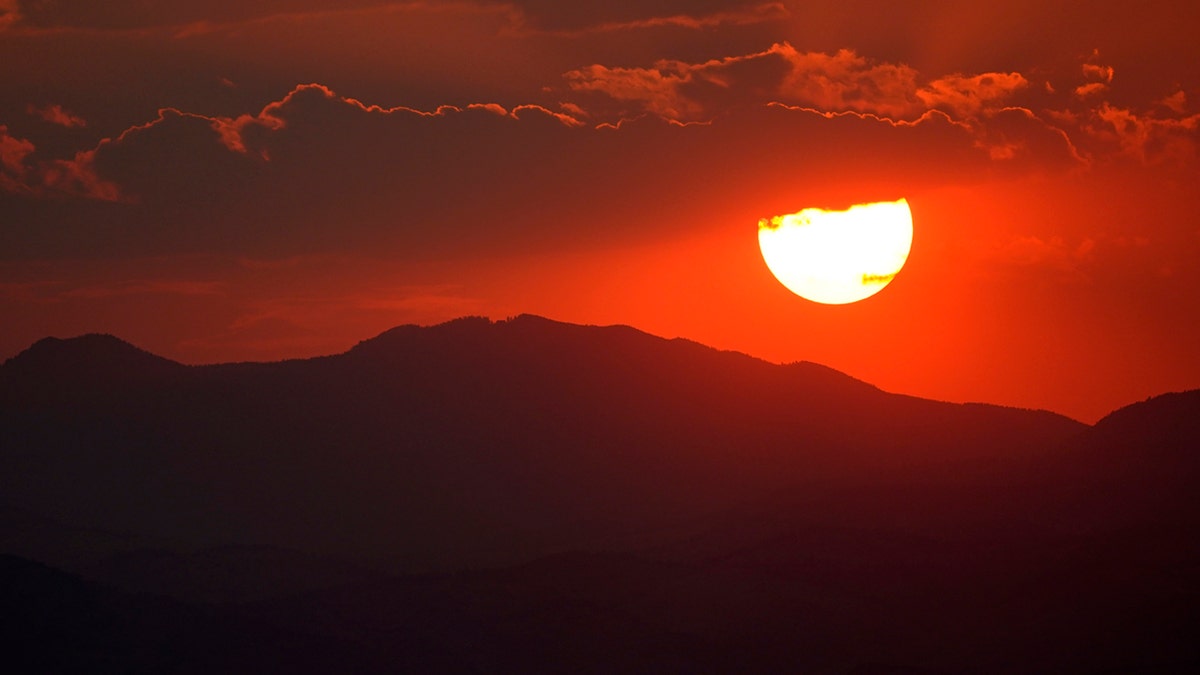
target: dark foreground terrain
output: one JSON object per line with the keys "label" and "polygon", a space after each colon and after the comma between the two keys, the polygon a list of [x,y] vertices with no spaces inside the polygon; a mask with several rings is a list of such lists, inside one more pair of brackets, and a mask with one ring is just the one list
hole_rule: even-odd
{"label": "dark foreground terrain", "polygon": [[892,394],[815,364],[774,365],[680,340],[661,340],[624,327],[576,327],[525,315],[505,322],[465,319],[429,328],[399,327],[337,356],[290,362],[189,367],[156,357],[109,336],[43,340],[0,367],[0,592],[4,672],[422,672],[1189,673],[1200,670],[1200,510],[1194,490],[1200,469],[1200,392],[1169,394],[1123,408],[1091,427],[1046,412],[943,403]]}

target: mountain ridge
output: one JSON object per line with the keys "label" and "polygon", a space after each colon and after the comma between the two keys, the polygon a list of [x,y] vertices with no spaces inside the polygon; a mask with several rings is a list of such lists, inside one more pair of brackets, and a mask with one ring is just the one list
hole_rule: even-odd
{"label": "mountain ridge", "polygon": [[[532,314],[521,314],[496,321],[484,316],[465,316],[432,325],[402,324],[360,341],[343,352],[274,361],[239,361],[198,364],[185,364],[141,348],[115,335],[106,333],[88,333],[66,338],[48,336],[35,341],[31,346],[0,363],[0,381],[33,373],[58,384],[69,375],[93,381],[102,377],[127,377],[141,369],[143,377],[177,375],[188,370],[308,362],[343,357],[379,356],[396,349],[409,349],[430,339],[456,336],[478,340],[486,336],[480,331],[510,330],[517,334],[530,334],[530,328],[547,328],[583,332],[590,331],[658,341],[666,345],[686,345],[690,349],[731,356],[784,369],[826,374],[830,380],[842,379],[883,392],[878,386],[820,363],[803,360],[781,363],[773,363],[736,350],[720,350],[684,337],[664,338],[624,324],[598,325],[563,322]],[[1163,408],[1178,400],[1184,408],[1200,396],[1200,388],[1157,394],[1115,409],[1090,426],[1116,428],[1122,420],[1138,414],[1164,414]],[[895,392],[886,392],[894,395],[961,406],[977,406],[1043,413],[1068,419],[1072,418],[1051,410],[978,401],[951,402]]]}
{"label": "mountain ridge", "polygon": [[[779,365],[681,340],[665,340],[628,327],[587,327],[525,316],[501,323],[475,317],[429,327],[398,327],[339,355],[289,361],[185,366],[151,356],[115,339],[46,342],[60,353],[75,344],[83,355],[116,352],[123,363],[145,362],[149,367],[92,368],[76,383],[63,366],[81,359],[41,360],[56,377],[48,378],[26,366],[39,360],[23,356],[0,367],[0,435],[11,470],[0,481],[13,506],[74,526],[142,534],[154,540],[181,538],[185,549],[234,544],[268,545],[411,569],[517,560],[566,548],[637,540],[782,489],[919,476],[946,481],[1017,452],[1035,452],[1087,428],[1062,416],[999,407],[952,404],[892,394],[820,365]],[[389,523],[375,522],[374,512],[392,514]]]}
{"label": "mountain ridge", "polygon": [[[136,372],[137,367],[149,367],[151,376],[177,375],[187,369],[221,368],[315,361],[341,357],[381,356],[397,348],[411,348],[435,338],[456,337],[477,340],[485,337],[482,331],[490,331],[489,337],[503,331],[526,336],[546,327],[582,334],[589,331],[627,339],[652,340],[671,345],[744,359],[762,364],[823,377],[830,381],[841,379],[880,391],[877,386],[831,367],[811,361],[802,360],[776,364],[736,350],[720,350],[683,337],[663,338],[624,324],[598,325],[563,322],[532,314],[520,314],[506,319],[494,320],[481,316],[466,316],[431,325],[403,324],[384,331],[373,337],[362,340],[343,352],[274,361],[239,361],[198,364],[184,364],[143,349],[114,335],[105,333],[88,333],[69,338],[45,337],[0,364],[0,381],[16,372],[37,370],[41,376],[51,375],[55,381],[65,376],[69,368],[89,379],[110,376],[124,377]],[[911,396],[915,398],[967,406],[982,406],[1044,412],[1071,419],[1054,411],[976,401],[957,403]]]}
{"label": "mountain ridge", "polygon": [[[30,645],[49,645],[74,659],[103,658],[134,672],[145,647],[259,671],[309,645],[316,657],[361,654],[363,670],[441,672],[493,672],[1095,672],[1105,668],[1194,673],[1200,518],[1194,499],[1200,392],[1151,398],[1090,426],[1047,411],[934,401],[886,392],[821,365],[773,363],[622,327],[587,327],[520,316],[502,323],[476,317],[431,327],[399,326],[338,355],[276,362],[188,366],[161,359],[111,337],[40,343],[34,353],[0,366],[0,552],[73,572],[74,578],[1,557],[0,574],[27,607],[57,606],[46,624],[22,627]],[[156,617],[192,625],[204,638],[228,643],[227,618],[244,631],[243,650],[226,658],[187,636],[161,635]],[[80,613],[114,620],[72,623]],[[307,671],[330,672],[314,659]]]}

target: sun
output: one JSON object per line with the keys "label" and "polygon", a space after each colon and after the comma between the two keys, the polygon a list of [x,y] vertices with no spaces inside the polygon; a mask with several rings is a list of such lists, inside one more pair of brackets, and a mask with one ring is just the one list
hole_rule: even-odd
{"label": "sun", "polygon": [[794,293],[811,301],[826,304],[848,304],[870,297],[886,287],[903,267],[910,253],[913,231],[912,216],[906,199],[896,201],[859,204],[842,211],[807,208],[795,213],[760,220],[758,236],[761,252],[768,268],[781,283]]}

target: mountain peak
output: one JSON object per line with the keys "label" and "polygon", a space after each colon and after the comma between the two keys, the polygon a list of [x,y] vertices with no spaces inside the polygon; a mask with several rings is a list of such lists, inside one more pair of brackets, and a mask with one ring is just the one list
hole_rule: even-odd
{"label": "mountain peak", "polygon": [[109,334],[92,333],[65,339],[51,337],[43,338],[19,354],[7,360],[0,368],[0,374],[8,378],[37,379],[49,386],[67,382],[87,382],[134,377],[152,377],[187,368],[181,364],[152,354]]}
{"label": "mountain peak", "polygon": [[1144,446],[1194,447],[1195,442],[1200,441],[1200,418],[1195,414],[1200,408],[1200,389],[1187,391],[1168,393],[1152,397],[1117,410],[1104,417],[1094,427],[1094,433],[1104,436],[1115,444],[1134,442]]}
{"label": "mountain peak", "polygon": [[623,331],[650,340],[661,341],[665,340],[627,326],[604,326],[584,325],[562,322],[531,314],[522,314],[496,321],[484,316],[466,316],[429,326],[406,324],[388,330],[372,338],[360,342],[349,352],[360,354],[377,354],[400,348],[409,348],[419,345],[440,344],[461,347],[467,343],[484,342],[494,343],[505,338],[518,337],[523,340],[531,335],[547,336],[568,333],[575,335],[593,334],[597,331]]}

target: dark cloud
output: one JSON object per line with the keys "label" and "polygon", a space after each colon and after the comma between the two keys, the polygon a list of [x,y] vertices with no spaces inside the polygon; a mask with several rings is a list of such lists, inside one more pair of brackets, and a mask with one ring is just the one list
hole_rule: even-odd
{"label": "dark cloud", "polygon": [[1071,161],[1071,145],[1027,112],[1002,111],[993,117],[990,136],[937,110],[900,122],[868,113],[834,113],[783,105],[750,107],[703,125],[682,126],[654,116],[596,127],[571,115],[537,106],[445,106],[432,111],[372,105],[342,96],[321,85],[305,85],[252,114],[223,118],[164,108],[156,117],[69,159],[32,161],[33,144],[5,135],[4,162],[8,185],[5,255],[19,258],[64,255],[147,255],[175,251],[227,251],[276,256],[378,247],[416,257],[589,244],[633,236],[666,237],[686,230],[695,215],[752,202],[769,211],[786,212],[797,204],[780,200],[779,183],[805,185],[809,200],[837,203],[847,187],[875,186],[891,199],[920,184],[977,180],[989,172]]}
{"label": "dark cloud", "polygon": [[555,81],[567,65],[543,65],[543,55],[533,54],[521,38],[503,32],[511,23],[504,8],[483,8],[463,2],[444,6],[421,4],[386,5],[369,9],[275,16],[238,24],[195,24],[130,31],[71,29],[9,31],[0,41],[0,81],[5,82],[5,95],[0,98],[0,122],[46,149],[53,143],[42,123],[29,116],[27,106],[55,103],[88,122],[87,128],[71,136],[77,141],[86,136],[92,143],[152,117],[163,107],[215,115],[231,115],[255,108],[300,82],[320,81],[369,100],[420,107],[494,100],[511,105],[535,101],[540,86]]}
{"label": "dark cloud", "polygon": [[[356,10],[387,6],[424,6],[435,10],[439,7],[465,4],[448,0],[265,0],[255,2],[236,0],[181,0],[177,1],[113,0],[106,2],[87,0],[8,0],[0,3],[0,28],[9,25],[36,28],[83,28],[109,30],[122,30],[194,24],[236,23],[275,15]],[[757,0],[646,0],[637,3],[585,2],[560,2],[556,0],[478,0],[473,4],[507,9],[512,12],[514,23],[533,30],[558,31],[575,31],[584,29],[646,26],[666,24],[689,27],[784,18],[787,14],[784,2]]]}
{"label": "dark cloud", "polygon": [[[790,41],[806,51],[834,51],[847,46],[878,59],[902,61],[921,69],[955,67],[973,71],[1012,69],[1022,70],[1053,65],[1077,68],[1077,59],[1098,50],[1104,59],[1118,59],[1139,70],[1167,65],[1184,53],[1195,53],[1195,4],[1189,0],[1146,0],[1133,12],[1068,0],[1014,0],[992,3],[965,3],[954,0],[927,0],[905,3],[888,0],[798,0],[787,3],[794,28]],[[1131,58],[1141,53],[1143,61]]]}
{"label": "dark cloud", "polygon": [[669,25],[697,28],[707,25],[784,19],[788,14],[785,2],[756,0],[646,0],[635,3],[620,3],[591,1],[579,2],[561,2],[557,0],[510,0],[509,4],[519,9],[529,27],[549,31],[576,31],[591,28],[610,28]]}
{"label": "dark cloud", "polygon": [[[1043,169],[1056,170],[1082,165],[1087,159],[1076,145],[1092,138],[1081,126],[1081,119],[1101,113],[1084,109],[1065,115],[1061,112],[1080,103],[1070,92],[1054,95],[1039,90],[1019,72],[936,75],[932,77],[904,64],[875,61],[847,49],[832,53],[801,52],[784,42],[762,52],[695,63],[663,60],[647,68],[612,68],[596,65],[566,73],[565,79],[595,117],[652,114],[680,122],[713,121],[733,110],[755,108],[771,102],[825,116],[831,120],[849,115],[899,127],[943,119],[973,138],[973,146],[995,162],[995,169],[1026,171],[1041,161]],[[1065,107],[1058,110],[1044,108],[1051,103]]]}
{"label": "dark cloud", "polygon": [[[338,251],[360,244],[364,235],[418,246],[457,218],[479,238],[499,237],[486,212],[503,206],[503,216],[510,219],[523,203],[537,203],[539,186],[553,180],[553,173],[579,174],[570,155],[559,156],[552,150],[575,120],[531,105],[510,111],[491,106],[444,108],[433,112],[369,106],[336,95],[321,86],[305,86],[254,115],[233,118],[211,117],[165,108],[154,121],[134,127],[71,160],[31,162],[32,143],[4,135],[5,176],[12,178],[5,210],[12,215],[3,228],[6,255],[54,255],[94,251],[94,255],[134,254],[165,250],[304,250],[325,246]],[[119,200],[111,209],[99,209],[89,197]],[[53,174],[59,188],[52,196],[43,177]],[[528,162],[544,169],[512,171]],[[110,185],[116,194],[92,189]]]}
{"label": "dark cloud", "polygon": [[390,4],[388,0],[265,0],[250,2],[240,0],[162,0],[147,2],[143,0],[110,0],[106,2],[96,2],[89,0],[14,0],[15,8],[9,10],[17,19],[15,25],[37,28],[58,28],[133,29],[187,24],[197,22],[235,22],[283,13],[298,13],[362,8]]}
{"label": "dark cloud", "polygon": [[898,119],[914,120],[929,110],[941,110],[961,119],[975,118],[1008,105],[1031,83],[1019,73],[952,74],[931,79],[903,63],[879,62],[844,48],[834,53],[802,52],[787,43],[777,44],[762,52],[692,63],[664,59],[650,67],[610,68],[599,64],[567,72],[564,77],[574,92],[599,93],[620,104],[615,110],[630,114],[649,112],[682,121],[704,120],[738,105],[759,105],[773,101],[806,106],[829,112],[862,112]]}

